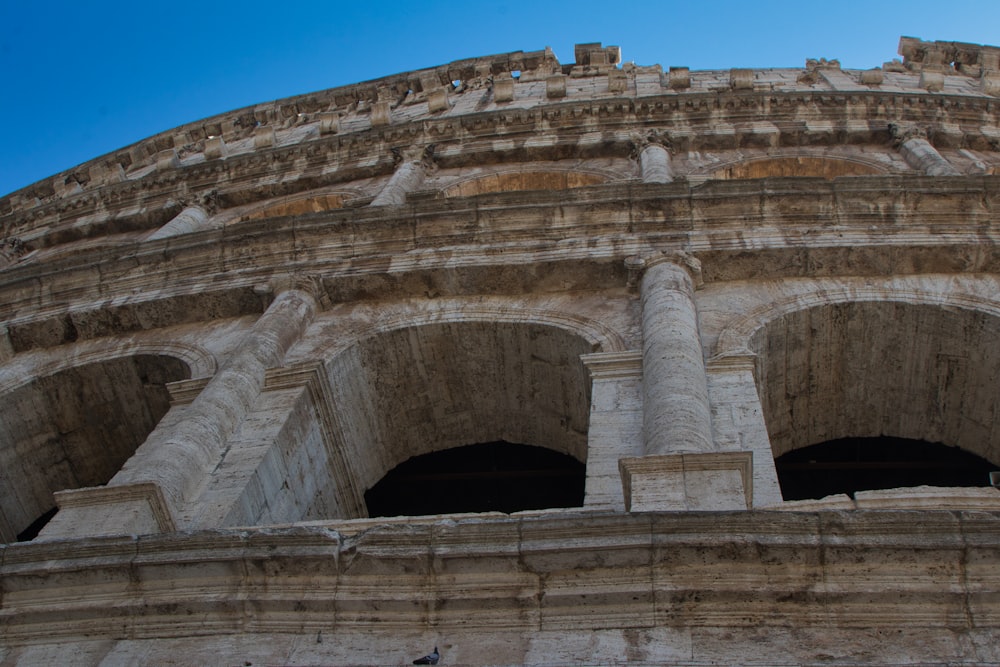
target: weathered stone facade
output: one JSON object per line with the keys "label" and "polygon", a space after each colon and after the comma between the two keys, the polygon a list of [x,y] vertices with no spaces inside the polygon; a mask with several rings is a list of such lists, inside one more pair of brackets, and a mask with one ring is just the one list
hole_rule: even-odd
{"label": "weathered stone facade", "polygon": [[[843,70],[835,60],[809,60],[803,69],[700,71],[621,65],[618,47],[578,44],[573,65],[561,65],[549,50],[476,59],[242,109],[165,132],[0,199],[0,575],[0,664],[403,664],[439,645],[443,664],[1000,664],[1000,491],[989,486],[892,488],[800,501],[784,501],[774,458],[824,441],[891,436],[956,446],[1000,467],[1000,48],[902,39],[899,60],[868,71]],[[365,493],[401,463],[430,453],[497,441],[546,447],[587,465],[580,507],[369,519]],[[449,494],[444,478],[413,485],[411,494]]]}

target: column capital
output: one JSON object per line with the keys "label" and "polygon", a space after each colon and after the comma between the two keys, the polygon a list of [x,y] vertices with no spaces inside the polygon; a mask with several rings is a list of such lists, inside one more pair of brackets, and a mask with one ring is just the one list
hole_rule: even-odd
{"label": "column capital", "polygon": [[644,132],[635,132],[630,135],[630,157],[637,160],[643,151],[652,146],[662,148],[671,153],[673,152],[673,142],[670,133],[666,130],[655,129]]}
{"label": "column capital", "polygon": [[671,250],[667,251],[657,251],[634,255],[625,258],[624,262],[628,275],[628,286],[634,287],[648,270],[660,264],[673,264],[684,269],[689,275],[695,288],[703,285],[702,269],[701,262],[696,257],[684,250]]}
{"label": "column capital", "polygon": [[897,148],[907,141],[913,139],[920,139],[927,140],[929,135],[926,127],[910,122],[894,122],[889,124],[889,129],[893,144]]}
{"label": "column capital", "polygon": [[593,380],[628,377],[633,378],[642,378],[642,350],[629,350],[627,351],[603,352],[586,354],[579,356],[582,362],[589,372]]}
{"label": "column capital", "polygon": [[434,165],[434,155],[436,144],[430,144],[426,145],[401,146],[389,148],[393,157],[395,168],[407,163],[416,163],[426,169],[431,169]]}
{"label": "column capital", "polygon": [[757,355],[748,349],[740,349],[718,354],[707,360],[706,365],[706,372],[711,373],[740,372],[742,371],[749,372],[756,374]]}
{"label": "column capital", "polygon": [[265,310],[277,296],[285,292],[292,291],[302,292],[318,303],[322,308],[325,295],[321,277],[315,274],[278,274],[254,286],[254,292],[262,298]]}

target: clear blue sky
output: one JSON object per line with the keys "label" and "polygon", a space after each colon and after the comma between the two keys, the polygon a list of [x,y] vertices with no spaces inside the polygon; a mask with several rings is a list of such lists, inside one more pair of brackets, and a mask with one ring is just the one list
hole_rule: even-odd
{"label": "clear blue sky", "polygon": [[171,127],[243,106],[475,56],[551,46],[562,63],[572,62],[574,43],[595,41],[621,46],[624,60],[641,64],[685,65],[695,69],[802,65],[807,57],[839,58],[845,67],[869,68],[895,57],[899,35],[1000,45],[1000,0],[788,1],[761,2],[720,0],[567,2],[494,0],[487,2],[314,1],[228,2],[177,0],[162,2],[82,0],[0,0],[0,196]]}

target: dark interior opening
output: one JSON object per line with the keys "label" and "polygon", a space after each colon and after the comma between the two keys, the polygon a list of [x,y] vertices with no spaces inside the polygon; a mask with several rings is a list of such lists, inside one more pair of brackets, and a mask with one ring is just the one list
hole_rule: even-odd
{"label": "dark interior opening", "polygon": [[583,506],[586,466],[571,456],[540,447],[498,441],[448,449],[412,458],[397,466],[364,494],[370,516],[414,516],[435,514],[498,511],[507,513],[525,510]]}
{"label": "dark interior opening", "polygon": [[920,486],[961,487],[989,486],[989,472],[997,469],[996,465],[972,453],[939,443],[883,436],[871,438],[847,438],[830,441],[794,450],[776,458],[775,463],[783,498],[787,500],[817,499],[836,494],[846,494],[852,497],[858,491]]}
{"label": "dark interior opening", "polygon": [[58,507],[54,506],[42,514],[37,518],[26,528],[17,535],[16,540],[20,542],[33,540],[56,514],[58,511]]}

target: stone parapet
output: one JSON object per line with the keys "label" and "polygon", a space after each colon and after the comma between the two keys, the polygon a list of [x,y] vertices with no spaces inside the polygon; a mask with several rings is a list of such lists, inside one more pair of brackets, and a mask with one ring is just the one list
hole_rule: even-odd
{"label": "stone parapet", "polygon": [[[614,660],[620,645],[596,649],[579,634],[609,636],[628,628],[620,640],[644,655],[658,655],[661,664],[732,659],[747,665],[746,642],[753,638],[755,661],[776,664],[808,662],[818,646],[834,638],[840,661],[891,664],[917,650],[945,661],[985,664],[998,659],[995,598],[982,584],[995,578],[997,517],[984,512],[806,512],[790,513],[570,513],[443,518],[396,524],[352,523],[16,545],[3,549],[3,633],[6,655],[28,660],[34,643],[84,648],[100,640],[102,653],[86,660],[95,664],[106,656],[129,656],[141,646],[147,660],[182,648],[188,656],[238,643],[239,659],[364,664],[400,663],[437,643],[448,661],[475,664],[551,664],[554,655],[567,662]],[[908,628],[872,644],[860,628],[874,625]],[[685,647],[683,656],[658,645],[668,632]],[[545,630],[559,633],[561,649],[548,645]],[[364,635],[364,656],[347,640]]]}

